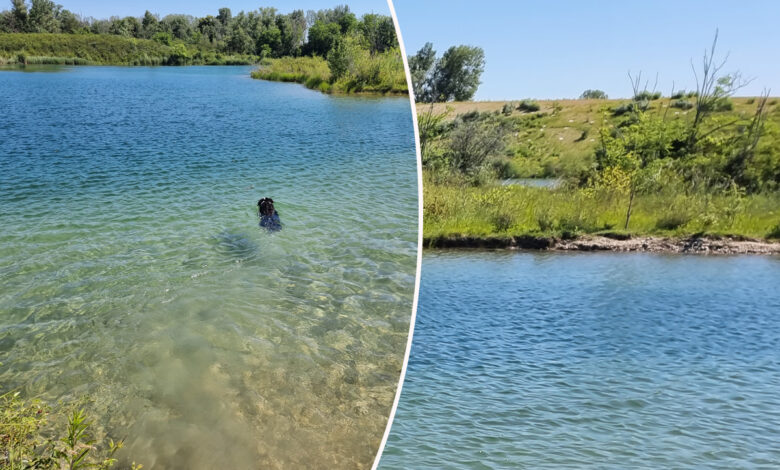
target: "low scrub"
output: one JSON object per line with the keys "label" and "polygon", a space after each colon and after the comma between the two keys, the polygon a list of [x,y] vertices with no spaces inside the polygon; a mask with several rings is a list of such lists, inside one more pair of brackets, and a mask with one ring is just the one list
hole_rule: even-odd
{"label": "low scrub", "polygon": [[646,90],[636,94],[633,98],[634,101],[650,101],[660,99],[662,95],[660,92],[651,92]]}
{"label": "low scrub", "polygon": [[524,112],[535,112],[541,109],[540,105],[536,102],[532,100],[522,100],[517,106],[517,110]]}
{"label": "low scrub", "polygon": [[694,107],[694,104],[687,100],[683,99],[679,99],[672,102],[671,107],[686,110],[690,109]]}
{"label": "low scrub", "polygon": [[[77,408],[55,411],[38,400],[26,400],[21,397],[19,392],[10,392],[0,395],[0,469],[7,470],[37,469],[42,470],[57,470],[61,469],[80,470],[91,469],[106,470],[113,467],[118,460],[113,456],[122,446],[122,442],[98,442],[92,437],[91,428],[92,424],[84,410]],[[135,470],[143,467],[133,463],[130,469]]]}

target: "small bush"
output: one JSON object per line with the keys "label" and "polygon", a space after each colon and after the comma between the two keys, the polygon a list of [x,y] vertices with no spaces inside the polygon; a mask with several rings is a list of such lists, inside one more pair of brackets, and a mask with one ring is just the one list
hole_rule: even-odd
{"label": "small bush", "polygon": [[636,110],[644,110],[648,109],[649,105],[649,101],[638,101],[631,103],[626,103],[615,108],[613,108],[612,112],[613,116],[620,116],[632,112]]}
{"label": "small bush", "polygon": [[515,108],[515,106],[514,102],[508,102],[503,105],[501,113],[502,112],[504,115],[509,116],[511,115]]}
{"label": "small bush", "polygon": [[511,228],[514,223],[514,218],[510,214],[504,213],[494,214],[491,218],[491,223],[495,232],[506,232]]}
{"label": "small bush", "polygon": [[536,221],[541,232],[549,232],[555,228],[556,222],[549,209],[541,209],[536,214]]}
{"label": "small bush", "polygon": [[524,112],[535,112],[540,110],[540,105],[536,102],[532,100],[523,100],[517,105],[517,109]]}
{"label": "small bush", "polygon": [[678,99],[671,104],[672,107],[687,110],[692,108],[695,106],[690,101],[682,99]]}
{"label": "small bush", "polygon": [[751,104],[755,103],[755,99],[754,98],[750,98],[745,101],[746,104]]}
{"label": "small bush", "polygon": [[471,122],[480,120],[480,119],[482,115],[479,111],[475,110],[473,110],[462,114],[458,116],[462,122]]}
{"label": "small bush", "polygon": [[657,228],[663,230],[674,230],[679,228],[689,223],[691,219],[690,215],[682,213],[677,212],[673,213],[666,214],[657,220],[656,225]]}
{"label": "small bush", "polygon": [[705,111],[718,112],[730,111],[733,110],[733,104],[731,100],[725,97],[714,100],[710,103],[702,104],[701,108]]}
{"label": "small bush", "polygon": [[522,168],[519,168],[515,162],[511,160],[501,158],[501,159],[492,160],[491,165],[496,177],[503,179],[516,178],[522,177]]}
{"label": "small bush", "polygon": [[680,90],[675,92],[669,97],[672,99],[680,99],[685,98],[686,94],[685,90]]}
{"label": "small bush", "polygon": [[595,89],[587,89],[580,95],[580,99],[608,99],[607,95],[604,91]]}
{"label": "small bush", "polygon": [[780,222],[778,222],[770,231],[767,235],[766,238],[771,239],[780,239]]}
{"label": "small bush", "polygon": [[646,90],[636,94],[633,98],[633,100],[639,102],[644,101],[648,101],[660,99],[662,95],[660,92],[650,92]]}
{"label": "small bush", "polygon": [[569,234],[575,235],[581,233],[591,233],[599,230],[600,229],[595,222],[592,215],[580,212],[580,213],[565,215],[558,220],[556,228],[564,235]]}
{"label": "small bush", "polygon": [[612,109],[612,114],[615,116],[620,116],[628,113],[632,111],[633,111],[633,103],[627,103],[620,105]]}

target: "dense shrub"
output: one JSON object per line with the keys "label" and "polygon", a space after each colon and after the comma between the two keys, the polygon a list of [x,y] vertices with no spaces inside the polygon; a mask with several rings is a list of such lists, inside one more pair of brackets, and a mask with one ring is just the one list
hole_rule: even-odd
{"label": "dense shrub", "polygon": [[536,101],[526,99],[521,101],[517,106],[517,109],[524,112],[535,112],[540,110],[540,106]]}
{"label": "dense shrub", "polygon": [[651,92],[646,90],[636,94],[633,98],[633,100],[639,102],[646,101],[650,101],[660,99],[662,95],[660,92]]}
{"label": "dense shrub", "polygon": [[671,103],[672,107],[686,110],[690,109],[694,107],[694,104],[687,100],[683,99],[679,99]]}
{"label": "dense shrub", "polygon": [[674,230],[686,225],[691,221],[692,217],[688,214],[680,212],[674,212],[665,214],[658,219],[656,223],[656,228],[663,230]]}
{"label": "dense shrub", "polygon": [[621,116],[625,114],[633,112],[636,110],[644,110],[648,109],[649,105],[649,101],[637,101],[630,103],[626,103],[613,108],[612,113],[615,116]]}
{"label": "dense shrub", "polygon": [[580,95],[580,99],[607,99],[608,97],[604,91],[595,89],[587,89]]}
{"label": "dense shrub", "polygon": [[722,97],[702,105],[702,110],[715,112],[733,111],[733,105],[732,101],[728,98]]}
{"label": "dense shrub", "polygon": [[502,110],[502,114],[509,116],[512,114],[516,106],[514,102],[508,102],[503,105]]}

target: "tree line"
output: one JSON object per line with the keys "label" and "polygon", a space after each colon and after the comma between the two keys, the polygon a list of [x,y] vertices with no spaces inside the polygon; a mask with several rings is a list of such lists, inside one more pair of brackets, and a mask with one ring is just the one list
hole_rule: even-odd
{"label": "tree line", "polygon": [[446,50],[442,56],[438,59],[432,45],[429,41],[414,55],[408,58],[411,79],[416,101],[426,103],[470,100],[476,92],[480,84],[480,78],[485,66],[485,58],[483,49],[479,47],[463,45],[453,46]]}
{"label": "tree line", "polygon": [[113,35],[141,39],[150,39],[169,46],[178,43],[198,46],[229,54],[245,54],[268,58],[308,56],[317,55],[324,57],[346,37],[358,38],[361,46],[373,53],[380,53],[398,46],[392,19],[388,16],[369,13],[359,18],[345,5],[314,11],[295,10],[285,15],[274,8],[267,7],[247,12],[242,11],[234,15],[228,7],[219,8],[216,15],[208,15],[200,18],[183,14],[171,14],[161,18],[147,10],[142,16],[112,17],[108,19],[96,19],[77,15],[50,0],[11,0],[11,9],[0,12],[0,33],[49,33]]}

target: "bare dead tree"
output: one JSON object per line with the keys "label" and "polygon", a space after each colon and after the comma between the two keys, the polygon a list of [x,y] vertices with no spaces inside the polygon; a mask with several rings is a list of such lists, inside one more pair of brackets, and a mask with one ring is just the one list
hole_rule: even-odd
{"label": "bare dead tree", "polygon": [[689,132],[687,146],[689,153],[693,151],[699,139],[699,133],[701,124],[716,108],[720,102],[732,96],[740,89],[751,83],[753,79],[745,79],[739,71],[729,74],[722,75],[721,73],[728,59],[728,52],[722,61],[716,62],[715,55],[719,32],[716,28],[713,41],[709,51],[705,50],[702,61],[702,66],[700,74],[697,70],[691,58],[691,66],[696,83],[696,99],[694,119]]}
{"label": "bare dead tree", "polygon": [[768,114],[767,103],[769,98],[770,90],[764,89],[759,97],[756,110],[742,138],[742,145],[729,162],[727,166],[727,171],[737,183],[743,186],[749,186],[749,181],[746,180],[745,173],[748,164],[754,157],[766,120]]}

